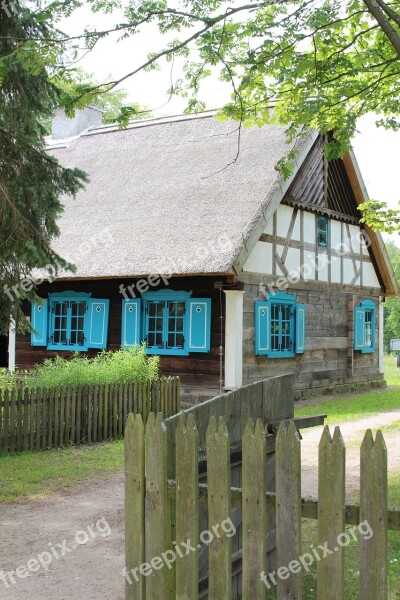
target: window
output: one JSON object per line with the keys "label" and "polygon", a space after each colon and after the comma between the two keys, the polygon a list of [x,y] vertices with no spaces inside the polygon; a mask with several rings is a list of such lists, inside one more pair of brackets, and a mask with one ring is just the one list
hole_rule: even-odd
{"label": "window", "polygon": [[87,307],[86,301],[80,301],[73,300],[69,301],[54,301],[50,303],[50,318],[51,322],[50,327],[50,346],[63,346],[69,349],[79,349],[85,346],[84,324]]}
{"label": "window", "polygon": [[122,311],[122,347],[131,347],[145,341],[147,353],[152,354],[187,355],[191,352],[210,352],[211,314],[211,300],[207,298],[191,298],[191,292],[181,292],[170,290],[163,290],[158,292],[148,292],[143,294],[141,299],[123,300]]}
{"label": "window", "polygon": [[31,334],[31,345],[36,346],[45,346],[49,349],[56,350],[79,350],[84,351],[90,348],[107,348],[108,315],[109,309],[109,300],[91,298],[90,294],[73,292],[63,292],[58,294],[50,294],[48,299],[44,300],[42,305],[32,304],[32,325],[34,329]]}
{"label": "window", "polygon": [[317,219],[317,242],[318,246],[323,247],[328,247],[328,226],[329,222],[327,217],[323,215],[319,215]]}
{"label": "window", "polygon": [[370,300],[363,300],[359,307],[355,307],[354,312],[354,350],[360,350],[362,353],[375,352],[375,310],[376,310],[374,302]]}
{"label": "window", "polygon": [[305,349],[305,305],[301,304],[297,304],[295,296],[282,292],[278,292],[267,297],[266,301],[259,301],[255,303],[255,352],[258,356],[263,354],[273,358],[293,357],[297,353],[303,353]]}

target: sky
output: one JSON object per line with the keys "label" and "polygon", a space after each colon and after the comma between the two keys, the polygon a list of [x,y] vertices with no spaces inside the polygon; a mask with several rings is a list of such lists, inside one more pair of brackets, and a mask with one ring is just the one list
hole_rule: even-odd
{"label": "sky", "polygon": [[[360,120],[353,146],[370,198],[386,201],[391,208],[397,208],[400,200],[400,189],[398,171],[400,167],[400,132],[387,131],[376,127],[374,115],[367,115]],[[88,53],[76,65],[93,74],[101,81],[118,78],[133,70],[145,61],[147,54],[164,47],[165,42],[154,26],[146,26],[138,35],[119,43],[114,35],[98,42],[94,50]],[[138,74],[124,81],[122,85],[128,92],[130,100],[146,106],[153,110],[155,115],[173,115],[182,113],[185,107],[185,99],[173,97],[170,101],[166,93],[171,81],[171,66],[165,63],[159,70]],[[115,13],[111,15],[98,14],[94,15],[88,7],[75,12],[68,20],[60,23],[60,28],[72,35],[80,34],[85,27],[109,29],[113,23],[123,20],[122,14]],[[214,109],[223,105],[229,98],[231,90],[229,85],[219,81],[217,77],[211,77],[202,85],[200,97],[206,104],[208,109]],[[181,74],[181,65],[178,61],[174,66],[172,76],[175,81]],[[391,238],[400,242],[397,234]]]}

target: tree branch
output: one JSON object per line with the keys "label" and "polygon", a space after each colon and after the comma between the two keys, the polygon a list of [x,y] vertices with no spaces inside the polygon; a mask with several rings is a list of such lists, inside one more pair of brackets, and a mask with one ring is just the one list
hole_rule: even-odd
{"label": "tree branch", "polygon": [[389,6],[382,0],[377,0],[378,5],[379,5],[386,14],[399,26],[400,26],[400,15],[397,13]]}
{"label": "tree branch", "polygon": [[398,58],[400,61],[400,37],[389,21],[387,19],[384,13],[378,4],[377,0],[364,0],[364,2],[372,16],[373,16],[385,34],[395,50]]}

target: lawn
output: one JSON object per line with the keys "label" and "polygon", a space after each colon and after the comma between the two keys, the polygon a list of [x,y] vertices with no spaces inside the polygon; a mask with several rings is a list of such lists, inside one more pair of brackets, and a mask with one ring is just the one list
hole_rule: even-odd
{"label": "lawn", "polygon": [[[0,502],[12,502],[42,497],[57,491],[70,489],[82,482],[98,481],[110,474],[120,471],[123,467],[123,440],[107,443],[42,452],[25,453],[14,456],[0,456]],[[378,390],[360,395],[322,399],[320,402],[296,409],[296,416],[328,413],[327,424],[334,424],[358,419],[400,407],[400,387],[384,390]],[[359,544],[353,541],[346,550],[345,577],[345,600],[354,600],[359,597]],[[388,600],[394,600],[400,598],[400,532],[389,532],[389,591]],[[303,519],[303,551],[308,552],[310,544],[316,544],[316,521]],[[400,371],[396,367],[395,357],[385,357],[385,375],[389,385],[400,386]],[[316,596],[316,566],[304,578],[304,600],[313,600]],[[389,479],[389,505],[400,506],[400,473]],[[392,432],[400,430],[400,421],[382,428],[383,431]],[[275,598],[274,592],[267,598]]]}
{"label": "lawn", "polygon": [[[400,408],[400,387],[392,387],[388,389],[381,389],[362,394],[342,397],[338,396],[327,398],[301,407],[295,408],[295,415],[296,417],[326,413],[328,416],[325,422],[329,425],[335,425],[344,422],[353,421],[387,411]],[[390,356],[384,360],[385,377],[389,386],[400,386],[400,370],[396,366],[396,357]]]}
{"label": "lawn", "polygon": [[397,357],[393,355],[385,356],[384,361],[384,366],[385,378],[389,386],[396,385],[400,385],[400,369],[397,368]]}
{"label": "lawn", "polygon": [[[393,531],[389,532],[388,549],[388,600],[397,600],[400,596],[400,532]],[[346,600],[359,600],[359,542],[352,541],[345,551],[345,596]],[[302,534],[303,536],[303,552],[309,551],[311,543],[317,546],[317,521],[308,520],[303,520]],[[304,591],[303,600],[313,600],[316,596],[316,565],[304,577]],[[391,477],[389,481],[389,506],[400,506],[400,474]],[[353,526],[346,526],[347,529]]]}
{"label": "lawn", "polygon": [[56,491],[69,489],[78,484],[93,479],[98,480],[123,468],[123,441],[119,440],[107,443],[41,452],[28,452],[13,456],[0,456],[0,502],[11,502],[48,495]]}

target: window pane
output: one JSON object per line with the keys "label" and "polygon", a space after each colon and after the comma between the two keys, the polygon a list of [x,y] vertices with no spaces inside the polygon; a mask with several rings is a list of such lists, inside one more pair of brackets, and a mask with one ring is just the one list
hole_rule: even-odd
{"label": "window pane", "polygon": [[54,302],[53,306],[54,314],[53,343],[56,345],[67,345],[67,331],[68,321],[67,317],[68,309],[68,302]]}
{"label": "window pane", "polygon": [[76,302],[70,301],[71,321],[69,341],[69,346],[80,346],[84,345],[84,317],[80,315],[84,315],[86,308],[86,302]]}
{"label": "window pane", "polygon": [[147,310],[148,314],[147,319],[147,343],[148,347],[153,348],[162,348],[163,346],[162,333],[163,335],[163,320],[164,302],[149,302],[147,306]]}
{"label": "window pane", "polygon": [[365,316],[365,346],[368,347],[372,347],[372,312],[370,311],[366,311]]}
{"label": "window pane", "polygon": [[293,320],[292,309],[292,305],[282,304],[272,304],[271,309],[271,348],[272,352],[277,352],[292,351]]}
{"label": "window pane", "polygon": [[317,220],[317,242],[319,246],[326,247],[328,244],[328,218],[324,216],[319,216]]}
{"label": "window pane", "polygon": [[181,349],[184,347],[183,328],[183,317],[185,309],[185,302],[180,302],[171,301],[167,302],[168,324],[167,348]]}

